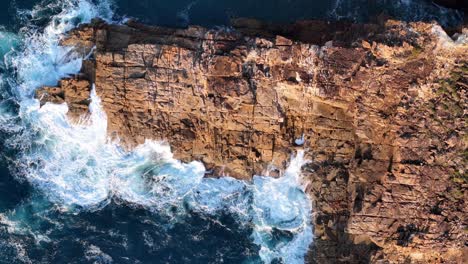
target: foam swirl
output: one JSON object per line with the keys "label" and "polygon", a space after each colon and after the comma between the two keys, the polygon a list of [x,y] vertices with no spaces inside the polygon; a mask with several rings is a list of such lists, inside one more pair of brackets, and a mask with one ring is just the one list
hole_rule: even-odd
{"label": "foam swirl", "polygon": [[[68,108],[66,104],[57,105],[48,103],[40,107],[38,100],[33,98],[34,90],[43,85],[54,85],[60,79],[79,72],[83,59],[70,48],[59,46],[59,40],[66,32],[81,23],[85,23],[98,16],[110,21],[112,17],[110,5],[105,1],[98,5],[86,0],[60,2],[61,12],[54,16],[42,32],[31,28],[22,37],[22,49],[10,55],[6,67],[15,73],[14,77],[2,76],[12,89],[9,100],[16,101],[17,109],[0,111],[0,124],[2,131],[9,130],[12,137],[5,142],[6,146],[16,150],[18,154],[15,166],[19,171],[19,177],[26,180],[37,190],[47,197],[47,201],[66,211],[83,210],[100,210],[114,199],[137,205],[158,213],[174,217],[196,211],[208,216],[229,212],[240,222],[254,225],[251,239],[260,246],[260,256],[266,264],[280,258],[287,263],[302,263],[312,239],[310,219],[311,205],[300,184],[300,168],[304,163],[302,151],[291,159],[291,164],[283,177],[276,179],[257,175],[251,183],[236,180],[228,177],[219,179],[204,179],[205,169],[200,162],[182,163],[174,158],[167,144],[150,140],[130,151],[125,151],[115,142],[111,142],[107,137],[107,120],[94,89],[91,94],[90,117],[73,124],[67,117]],[[16,210],[12,212],[5,221],[29,221],[19,215]],[[99,252],[97,247],[91,246],[86,255],[93,259]],[[111,256],[104,255],[106,261],[113,260]],[[17,129],[11,130],[12,122]],[[287,235],[275,236],[279,232]]]}

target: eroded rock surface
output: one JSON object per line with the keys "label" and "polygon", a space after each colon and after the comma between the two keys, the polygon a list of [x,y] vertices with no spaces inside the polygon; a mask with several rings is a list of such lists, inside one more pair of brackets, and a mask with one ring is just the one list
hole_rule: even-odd
{"label": "eroded rock surface", "polygon": [[94,54],[85,63],[81,74],[71,79],[62,81],[57,88],[46,87],[36,93],[41,102],[69,103],[71,115],[76,117],[86,112],[91,84],[94,83],[108,117],[109,135],[120,138],[128,148],[152,138],[168,141],[178,159],[203,161],[212,176],[230,175],[237,178],[248,179],[254,174],[279,175],[287,165],[290,155],[297,148],[304,148],[310,162],[302,168],[308,191],[314,202],[315,241],[309,257],[309,262],[328,263],[344,262],[411,263],[460,263],[467,258],[467,149],[466,120],[467,110],[468,46],[460,37],[458,43],[452,41],[437,25],[422,23],[407,23],[389,20],[376,24],[359,25],[305,21],[282,27],[275,27],[251,20],[239,20],[234,23],[238,30],[209,30],[199,27],[172,29],[146,26],[131,22],[126,25],[110,25],[97,21],[71,32],[62,44],[76,46],[78,52]]}

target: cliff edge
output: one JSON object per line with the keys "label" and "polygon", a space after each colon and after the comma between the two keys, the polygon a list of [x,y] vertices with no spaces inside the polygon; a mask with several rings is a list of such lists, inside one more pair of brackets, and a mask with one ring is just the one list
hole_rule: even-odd
{"label": "cliff edge", "polygon": [[72,119],[88,114],[90,87],[94,84],[108,118],[109,137],[119,138],[125,147],[130,148],[149,139],[165,140],[171,145],[176,158],[184,161],[201,160],[207,168],[207,177],[230,176],[248,180],[254,174],[279,176],[287,165],[290,155],[297,148],[305,149],[306,157],[311,161],[302,168],[308,191],[313,200],[315,239],[309,258],[310,263],[362,262],[385,263],[460,263],[467,258],[468,139],[466,126],[467,114],[468,47],[466,31],[452,39],[436,24],[418,22],[410,23],[384,19],[374,24],[351,24],[342,22],[302,21],[289,25],[273,25],[247,19],[233,21],[234,29],[207,29],[195,26],[183,30],[148,26],[129,21],[126,25],[110,25],[98,20],[74,30],[62,41],[62,45],[73,46],[77,53],[92,55],[84,62],[81,74],[61,81],[57,87],[43,87],[35,93],[41,102],[68,103]]}

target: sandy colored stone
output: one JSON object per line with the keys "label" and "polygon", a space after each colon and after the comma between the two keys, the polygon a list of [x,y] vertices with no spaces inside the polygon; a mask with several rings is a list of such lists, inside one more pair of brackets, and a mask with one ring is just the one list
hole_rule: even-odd
{"label": "sandy colored stone", "polygon": [[[308,192],[313,200],[315,238],[308,261],[320,263],[462,263],[467,253],[467,154],[466,116],[467,112],[468,46],[451,43],[438,34],[438,26],[424,23],[408,23],[390,20],[374,24],[327,23],[320,21],[303,21],[288,25],[273,25],[253,20],[234,20],[235,31],[209,30],[199,27],[172,29],[146,26],[131,21],[128,25],[108,25],[98,21],[71,32],[63,44],[89,48],[89,42],[97,44],[94,54],[76,78],[62,81],[57,88],[46,87],[37,91],[40,102],[69,103],[71,116],[86,113],[90,83],[94,83],[108,117],[109,135],[120,137],[128,149],[148,139],[165,140],[169,142],[176,157],[185,161],[200,160],[205,164],[210,176],[230,176],[248,180],[255,174],[280,175],[287,166],[290,156],[297,148],[305,149],[309,163],[302,168]],[[298,146],[295,140],[303,137],[305,144]]]}

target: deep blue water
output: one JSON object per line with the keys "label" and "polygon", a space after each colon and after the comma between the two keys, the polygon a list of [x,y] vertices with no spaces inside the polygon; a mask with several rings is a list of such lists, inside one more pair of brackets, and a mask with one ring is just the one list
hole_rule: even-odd
{"label": "deep blue water", "polygon": [[[31,99],[32,91],[40,85],[53,84],[59,79],[77,71],[81,58],[70,58],[68,53],[57,47],[53,39],[61,34],[46,29],[58,30],[59,26],[89,20],[91,16],[98,15],[117,22],[124,17],[134,17],[143,22],[162,25],[179,26],[199,24],[211,27],[229,25],[229,17],[252,17],[277,22],[291,22],[298,19],[316,18],[366,21],[373,15],[384,12],[406,20],[437,20],[452,26],[462,20],[461,13],[441,8],[424,1],[369,1],[365,0],[337,1],[250,0],[246,1],[184,0],[118,0],[110,5],[114,15],[109,15],[105,8],[84,0],[4,1],[0,2],[0,55],[3,59],[0,65],[0,263],[301,263],[311,241],[310,208],[309,201],[295,181],[299,163],[280,181],[259,177],[251,184],[232,180],[201,179],[200,164],[182,165],[173,160],[165,149],[156,143],[148,144],[131,153],[125,153],[119,147],[94,139],[106,131],[95,124],[89,128],[72,127],[62,117],[63,108],[54,106],[40,110]],[[96,118],[102,121],[97,110]]]}
{"label": "deep blue water", "polygon": [[[439,7],[428,0],[324,0],[320,1],[300,0],[177,0],[170,1],[163,0],[114,0],[116,15],[132,17],[146,23],[171,26],[183,26],[188,23],[209,26],[215,26],[228,25],[230,17],[251,17],[274,22],[292,22],[299,19],[345,19],[355,21],[367,21],[373,16],[384,13],[397,18],[410,21],[422,20],[427,21],[436,20],[440,23],[446,23],[450,25],[455,25],[462,21],[462,13]],[[29,10],[38,3],[55,2],[55,0],[1,0],[0,25],[11,27],[16,27],[21,23],[16,14],[18,10]]]}

